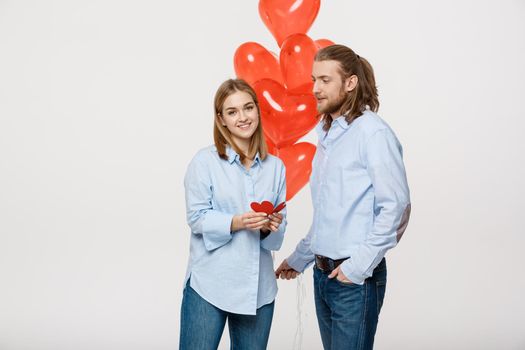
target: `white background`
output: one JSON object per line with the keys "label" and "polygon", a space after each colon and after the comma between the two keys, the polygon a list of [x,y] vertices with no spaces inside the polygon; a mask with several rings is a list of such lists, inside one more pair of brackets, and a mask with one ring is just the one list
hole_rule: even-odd
{"label": "white background", "polygon": [[[171,349],[178,348],[180,302],[190,234],[186,224],[182,180],[188,161],[197,150],[212,143],[212,97],[219,83],[233,75],[233,53],[242,42],[255,41],[278,53],[274,39],[259,18],[256,1],[0,1],[0,350]],[[521,0],[483,1],[386,1],[323,0],[319,14],[309,33],[313,39],[328,38],[351,47],[374,65],[380,93],[380,114],[393,127],[404,147],[413,205],[412,219],[400,245],[389,253],[389,284],[376,339],[376,349],[525,349],[525,284],[523,269],[525,175],[524,156],[525,2]],[[321,348],[312,298],[310,269],[300,284],[281,280],[269,349],[292,349],[298,324],[297,291],[306,288],[302,311],[302,349]],[[309,190],[305,188],[289,204],[289,229],[282,250],[276,254],[276,264],[286,257],[308,229],[311,210]],[[226,334],[220,348],[229,348]],[[304,139],[316,142],[311,133]]]}

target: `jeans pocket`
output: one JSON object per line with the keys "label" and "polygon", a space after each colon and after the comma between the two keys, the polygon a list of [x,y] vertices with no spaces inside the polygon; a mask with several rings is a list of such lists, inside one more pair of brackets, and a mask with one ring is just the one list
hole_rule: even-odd
{"label": "jeans pocket", "polygon": [[384,296],[385,298],[386,286],[386,280],[382,280],[384,281],[377,281],[376,284],[377,307],[377,314],[379,315],[381,309],[383,304]]}
{"label": "jeans pocket", "polygon": [[342,286],[348,287],[352,287],[359,286],[358,284],[351,282],[345,282],[341,281],[336,277],[332,278],[336,281],[336,283]]}

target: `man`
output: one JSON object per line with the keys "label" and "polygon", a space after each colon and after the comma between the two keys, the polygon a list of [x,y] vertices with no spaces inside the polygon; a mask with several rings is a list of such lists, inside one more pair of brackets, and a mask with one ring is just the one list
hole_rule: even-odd
{"label": "man", "polygon": [[387,271],[384,254],[398,243],[407,225],[410,213],[409,191],[402,159],[402,148],[390,127],[376,114],[379,104],[373,69],[368,61],[354,53],[350,48],[340,45],[333,45],[320,50],[315,57],[312,74],[314,85],[313,90],[322,119],[317,128],[319,142],[313,162],[313,170],[310,181],[314,212],[313,223],[307,236],[300,241],[295,250],[275,271],[277,277],[289,279],[303,272],[310,263],[314,262],[314,288],[316,311],[323,345],[325,349],[372,349],[378,318],[385,292]]}

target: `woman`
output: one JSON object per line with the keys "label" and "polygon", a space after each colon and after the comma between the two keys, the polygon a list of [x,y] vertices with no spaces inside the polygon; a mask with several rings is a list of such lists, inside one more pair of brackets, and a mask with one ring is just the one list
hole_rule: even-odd
{"label": "woman", "polygon": [[264,140],[257,97],[253,89],[244,80],[227,80],[217,90],[214,103],[215,111],[214,137],[215,145],[199,151],[189,165],[185,178],[187,220],[191,230],[190,255],[181,310],[180,350],[217,349],[227,319],[232,349],[265,349],[268,341],[277,289],[271,252],[280,248],[283,240],[285,228],[285,211],[269,215],[255,212],[249,209],[252,202],[271,201],[275,206],[285,201],[285,170],[281,160],[268,154]]}

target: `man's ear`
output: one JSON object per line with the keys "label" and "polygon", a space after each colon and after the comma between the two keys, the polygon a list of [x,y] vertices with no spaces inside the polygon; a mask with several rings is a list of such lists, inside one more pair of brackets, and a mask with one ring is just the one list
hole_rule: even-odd
{"label": "man's ear", "polygon": [[345,90],[348,92],[350,92],[354,90],[357,85],[358,81],[358,77],[356,75],[352,75],[346,79],[345,82]]}

